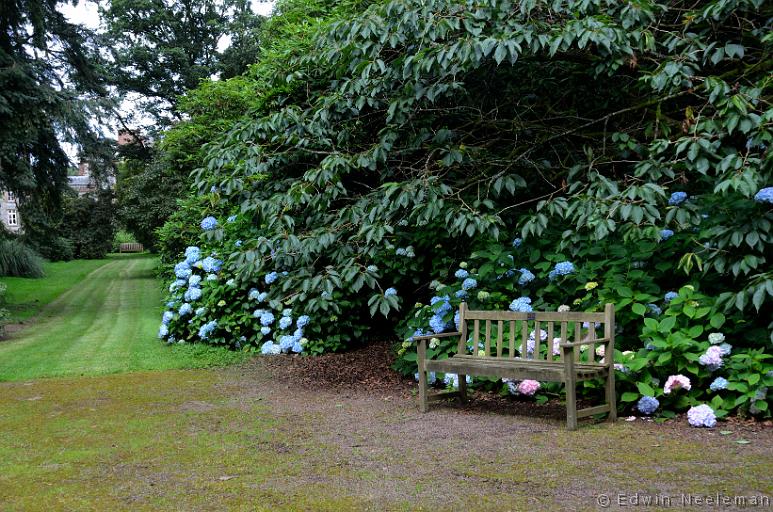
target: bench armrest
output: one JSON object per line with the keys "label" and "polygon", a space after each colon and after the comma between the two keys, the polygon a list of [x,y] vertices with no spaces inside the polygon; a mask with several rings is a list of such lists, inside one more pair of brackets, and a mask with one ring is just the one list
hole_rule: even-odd
{"label": "bench armrest", "polygon": [[597,339],[589,340],[584,340],[576,342],[572,342],[560,343],[559,346],[561,348],[569,348],[578,347],[583,345],[587,345],[600,343],[609,344],[610,340],[609,338],[601,338]]}
{"label": "bench armrest", "polygon": [[461,332],[449,332],[447,333],[442,333],[430,335],[414,336],[411,338],[415,341],[419,341],[428,340],[434,338],[439,338],[455,336],[461,336]]}

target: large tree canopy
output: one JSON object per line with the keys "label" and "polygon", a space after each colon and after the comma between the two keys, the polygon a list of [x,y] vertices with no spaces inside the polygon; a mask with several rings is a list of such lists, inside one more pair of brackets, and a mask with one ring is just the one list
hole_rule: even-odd
{"label": "large tree canopy", "polygon": [[104,85],[98,72],[98,57],[92,34],[82,27],[69,23],[57,9],[57,0],[26,0],[17,2],[4,2],[0,13],[0,188],[15,191],[24,203],[33,204],[35,210],[47,210],[57,203],[65,185],[69,161],[61,142],[75,143],[85,155],[105,143],[91,130],[90,121],[98,117],[106,102]]}
{"label": "large tree canopy", "polygon": [[[185,0],[181,1],[159,0],[112,0],[100,12],[107,29],[102,38],[112,58],[108,68],[111,83],[116,87],[119,95],[134,93],[140,96],[135,108],[154,119],[154,125],[144,127],[146,132],[162,128],[179,119],[181,113],[177,111],[178,101],[187,91],[196,88],[201,81],[223,71],[226,76],[235,76],[245,71],[247,66],[257,60],[257,32],[263,18],[252,13],[249,0]],[[223,55],[217,49],[225,35],[231,38],[231,45]]]}

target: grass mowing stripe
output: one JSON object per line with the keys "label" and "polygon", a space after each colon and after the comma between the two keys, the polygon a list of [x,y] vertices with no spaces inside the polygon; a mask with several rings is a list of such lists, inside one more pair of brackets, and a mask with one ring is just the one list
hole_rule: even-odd
{"label": "grass mowing stripe", "polygon": [[87,278],[66,292],[48,306],[38,322],[15,334],[10,340],[0,342],[0,381],[71,375],[94,375],[127,371],[203,367],[227,364],[243,360],[247,355],[228,351],[222,348],[191,344],[168,346],[158,341],[155,336],[160,320],[161,289],[153,274],[157,259],[146,255],[117,257],[90,273]]}

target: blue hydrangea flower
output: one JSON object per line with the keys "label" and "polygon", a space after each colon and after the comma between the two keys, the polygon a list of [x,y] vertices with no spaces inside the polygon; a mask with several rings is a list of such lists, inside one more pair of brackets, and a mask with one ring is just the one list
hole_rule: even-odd
{"label": "blue hydrangea flower", "polygon": [[248,299],[250,300],[254,300],[258,299],[260,293],[258,289],[253,288],[249,290],[248,295]]}
{"label": "blue hydrangea flower", "polygon": [[162,319],[162,323],[166,325],[167,324],[174,318],[174,313],[170,311],[165,311],[163,314]]}
{"label": "blue hydrangea flower", "polygon": [[469,277],[462,282],[462,289],[466,291],[477,287],[478,283],[476,279]]}
{"label": "blue hydrangea flower", "polygon": [[460,312],[457,310],[454,315],[454,324],[458,332],[459,331],[461,330],[460,319]]}
{"label": "blue hydrangea flower", "polygon": [[237,217],[237,215],[232,215],[227,218],[227,222],[231,223],[236,221]]}
{"label": "blue hydrangea flower", "polygon": [[213,256],[209,256],[202,261],[202,269],[206,272],[210,273],[214,272],[218,272],[221,268],[223,263],[222,261],[212,257]]}
{"label": "blue hydrangea flower", "polygon": [[531,299],[528,297],[520,297],[511,302],[509,309],[514,312],[532,312]]}
{"label": "blue hydrangea flower", "polygon": [[191,275],[189,279],[188,280],[188,285],[192,287],[198,287],[200,284],[202,279],[201,276],[197,275]]}
{"label": "blue hydrangea flower", "polygon": [[259,294],[257,298],[258,302],[263,302],[267,300],[268,294],[267,292],[263,292]]}
{"label": "blue hydrangea flower", "polygon": [[303,351],[303,346],[300,341],[295,341],[291,349],[292,352],[297,353],[302,353]]}
{"label": "blue hydrangea flower", "polygon": [[673,231],[669,229],[664,229],[660,231],[660,241],[664,241],[667,240],[674,235],[674,231]]}
{"label": "blue hydrangea flower", "polygon": [[641,413],[646,415],[650,415],[656,411],[659,406],[659,402],[656,398],[648,396],[644,396],[640,398],[637,404],[637,408]]}
{"label": "blue hydrangea flower", "polygon": [[212,194],[219,192],[219,188],[217,186],[213,185],[210,189],[210,193],[214,193]]}
{"label": "blue hydrangea flower", "polygon": [[367,271],[373,273],[377,272],[378,271],[378,267],[375,265],[368,265],[366,268]]}
{"label": "blue hydrangea flower", "polygon": [[722,356],[725,356],[730,354],[732,350],[732,346],[728,343],[723,343],[719,345],[719,346]]}
{"label": "blue hydrangea flower", "polygon": [[186,284],[186,281],[182,279],[178,279],[176,280],[170,284],[169,289],[170,294]]}
{"label": "blue hydrangea flower", "polygon": [[756,202],[763,203],[773,204],[773,187],[767,187],[760,190],[755,194],[754,199]]}
{"label": "blue hydrangea flower", "polygon": [[466,298],[468,294],[465,290],[459,290],[454,293],[455,297],[460,298]]}
{"label": "blue hydrangea flower", "polygon": [[515,248],[520,248],[522,244],[522,239],[520,238],[515,238],[512,242],[512,246]]}
{"label": "blue hydrangea flower", "polygon": [[686,192],[680,191],[672,193],[668,201],[668,204],[674,206],[680,205],[682,203],[687,199],[688,195]]}
{"label": "blue hydrangea flower", "polygon": [[204,307],[200,307],[195,310],[195,316],[202,316],[208,310]]}
{"label": "blue hydrangea flower", "polygon": [[423,329],[419,328],[417,328],[411,337],[409,337],[407,341],[413,342],[414,341],[414,337],[427,335],[426,334]]}
{"label": "blue hydrangea flower", "polygon": [[266,326],[262,326],[260,330],[261,332],[264,336],[270,334],[271,330],[271,328]]}
{"label": "blue hydrangea flower", "polygon": [[397,256],[405,256],[407,253],[405,248],[397,248],[395,252]]}
{"label": "blue hydrangea flower", "polygon": [[264,280],[266,284],[270,285],[275,282],[278,278],[278,273],[276,272],[271,272],[267,274],[266,275],[264,279]]}
{"label": "blue hydrangea flower", "polygon": [[208,216],[202,220],[200,225],[201,227],[204,231],[208,231],[212,230],[216,228],[218,224],[217,220],[213,217],[212,216]]}
{"label": "blue hydrangea flower", "polygon": [[186,262],[181,262],[176,264],[174,268],[174,272],[177,278],[182,280],[186,280],[190,277],[192,273],[190,265]]}
{"label": "blue hydrangea flower", "polygon": [[662,314],[662,311],[660,307],[655,304],[649,303],[651,304],[647,304],[647,308],[655,315],[658,316]]}
{"label": "blue hydrangea flower", "polygon": [[443,318],[442,314],[434,314],[430,319],[429,324],[431,329],[435,334],[443,332],[446,328],[446,323]]}
{"label": "blue hydrangea flower", "polygon": [[321,298],[325,300],[329,300],[332,299],[332,293],[327,291],[323,291],[320,295]]}
{"label": "blue hydrangea flower", "polygon": [[521,274],[518,280],[519,285],[523,286],[527,284],[535,279],[535,275],[525,268],[521,268],[519,271]]}
{"label": "blue hydrangea flower", "polygon": [[166,303],[166,307],[168,308],[172,308],[176,306],[176,301],[170,301]]}
{"label": "blue hydrangea flower", "polygon": [[456,278],[461,279],[465,279],[469,276],[469,272],[467,270],[459,268],[454,274]]}
{"label": "blue hydrangea flower", "polygon": [[206,279],[206,280],[210,282],[213,281],[217,281],[218,278],[216,274],[211,274],[213,273],[207,274]]}
{"label": "blue hydrangea flower", "polygon": [[162,324],[159,328],[158,334],[158,338],[161,339],[165,338],[169,333],[168,328],[166,324]]}
{"label": "blue hydrangea flower", "polygon": [[723,390],[727,388],[728,382],[725,378],[721,377],[718,377],[714,379],[714,380],[709,386],[711,390],[717,392],[715,391]]}
{"label": "blue hydrangea flower", "polygon": [[279,325],[280,329],[286,329],[292,325],[293,321],[291,317],[284,316],[279,320]]}
{"label": "blue hydrangea flower", "polygon": [[297,318],[296,324],[297,328],[302,329],[309,323],[310,319],[311,318],[307,315],[303,315]]}
{"label": "blue hydrangea flower", "polygon": [[260,316],[260,321],[261,325],[266,326],[270,325],[274,322],[275,318],[273,314],[273,313],[266,311],[268,312],[263,312]]}
{"label": "blue hydrangea flower", "polygon": [[562,276],[567,275],[574,272],[575,268],[573,264],[568,261],[563,261],[565,262],[560,262],[555,265],[554,269],[557,275],[561,275]]}
{"label": "blue hydrangea flower", "polygon": [[200,299],[202,295],[202,290],[197,287],[190,287],[185,293],[183,298],[187,301],[194,301]]}
{"label": "blue hydrangea flower", "polygon": [[186,302],[182,304],[178,312],[179,316],[182,317],[191,314],[193,310],[191,304],[190,304]]}
{"label": "blue hydrangea flower", "polygon": [[286,353],[291,349],[295,342],[294,336],[285,335],[280,337],[279,344],[282,351]]}
{"label": "blue hydrangea flower", "polygon": [[266,355],[276,355],[281,353],[281,348],[278,344],[274,344],[273,341],[266,341],[261,347],[261,354]]}
{"label": "blue hydrangea flower", "polygon": [[234,245],[238,248],[243,246],[243,241],[241,240],[237,240]]}
{"label": "blue hydrangea flower", "polygon": [[664,296],[664,298],[665,302],[669,302],[678,297],[678,293],[673,291],[668,291]]}
{"label": "blue hydrangea flower", "polygon": [[391,287],[384,291],[384,296],[386,297],[395,296],[397,295],[397,291],[395,288]]}
{"label": "blue hydrangea flower", "polygon": [[185,251],[185,262],[191,265],[199,260],[201,256],[199,247],[193,246],[188,246]]}
{"label": "blue hydrangea flower", "polygon": [[211,334],[217,326],[216,319],[211,321],[206,323],[207,324],[202,325],[198,332],[199,337],[204,340],[208,339]]}
{"label": "blue hydrangea flower", "polygon": [[292,316],[292,309],[290,308],[284,308],[281,314],[284,317],[288,317]]}

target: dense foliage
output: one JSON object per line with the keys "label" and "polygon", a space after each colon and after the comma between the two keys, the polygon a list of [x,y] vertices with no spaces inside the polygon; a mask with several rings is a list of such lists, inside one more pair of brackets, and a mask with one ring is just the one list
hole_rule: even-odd
{"label": "dense foliage", "polygon": [[[631,351],[630,378],[620,378],[622,390],[665,400],[669,411],[708,401],[706,386],[711,373],[693,360],[709,350],[706,334],[713,325],[738,348],[725,364],[728,392],[712,403],[716,413],[735,409],[768,414],[755,394],[771,384],[769,350],[773,330],[773,277],[769,268],[773,195],[771,79],[771,7],[760,0],[717,0],[694,5],[683,2],[521,1],[415,0],[346,5],[320,22],[306,53],[273,53],[257,67],[266,72],[253,82],[257,97],[249,113],[215,139],[195,176],[200,198],[188,202],[164,232],[172,241],[166,260],[178,260],[185,245],[195,245],[225,261],[218,279],[235,279],[237,294],[226,301],[232,312],[207,310],[207,321],[218,321],[206,337],[235,345],[237,338],[222,326],[239,317],[243,347],[255,349],[281,340],[260,331],[263,311],[245,324],[250,309],[260,309],[249,294],[253,287],[274,312],[289,308],[311,318],[305,332],[311,352],[343,349],[378,327],[377,312],[394,326],[398,310],[417,301],[424,303],[451,278],[461,259],[498,261],[504,273],[479,276],[490,288],[487,305],[503,307],[523,295],[520,268],[529,270],[531,307],[548,310],[566,304],[582,310],[599,310],[606,301],[616,303],[623,351]],[[683,371],[692,374],[694,389],[684,400],[664,396],[664,379]],[[502,261],[518,236],[517,262]],[[407,318],[428,322],[422,305]],[[404,371],[412,372],[406,352]]]}
{"label": "dense foliage", "polygon": [[[33,250],[26,245],[15,239],[8,239],[4,240],[0,239],[0,276],[6,276],[27,277],[36,278],[44,276],[43,261],[41,257]],[[0,297],[0,305],[2,305],[2,297]]]}
{"label": "dense foliage", "polygon": [[81,196],[69,195],[65,201],[63,218],[58,231],[62,237],[67,241],[72,249],[74,258],[89,259],[95,259],[104,258],[112,249],[115,236],[117,230],[116,211],[113,192],[107,190],[103,190],[96,193],[92,193]]}

